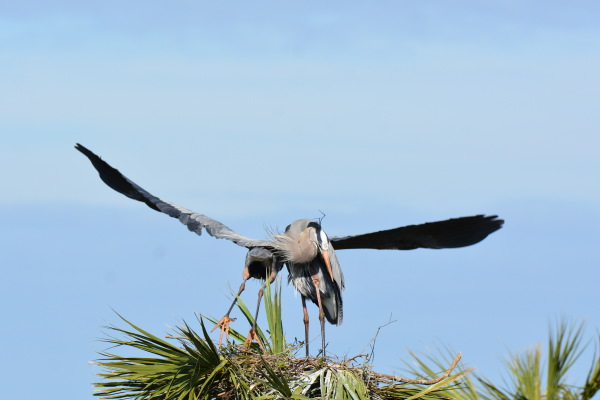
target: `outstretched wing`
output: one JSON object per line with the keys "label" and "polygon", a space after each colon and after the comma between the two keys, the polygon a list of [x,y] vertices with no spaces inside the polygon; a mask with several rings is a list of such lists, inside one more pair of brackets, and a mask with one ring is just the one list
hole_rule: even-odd
{"label": "outstretched wing", "polygon": [[501,228],[504,221],[494,216],[477,215],[473,216],[451,219],[443,221],[433,222],[417,225],[413,225],[358,235],[330,237],[331,242],[336,250],[366,248],[408,250],[419,248],[427,248],[434,249],[464,247],[477,243],[495,231]]}
{"label": "outstretched wing", "polygon": [[216,238],[221,238],[229,240],[241,246],[249,248],[258,247],[269,247],[272,243],[271,241],[250,239],[235,232],[223,224],[204,215],[189,210],[167,201],[165,201],[151,194],[123,175],[116,169],[112,167],[98,156],[88,149],[80,144],[76,144],[75,148],[85,155],[91,162],[99,174],[101,179],[110,187],[116,191],[132,199],[143,202],[151,208],[164,213],[174,218],[178,218],[191,231],[201,235],[203,227],[208,234]]}

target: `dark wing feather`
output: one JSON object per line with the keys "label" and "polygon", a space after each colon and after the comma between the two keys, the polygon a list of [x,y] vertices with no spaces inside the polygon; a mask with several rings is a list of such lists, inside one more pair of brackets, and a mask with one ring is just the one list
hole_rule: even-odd
{"label": "dark wing feather", "polygon": [[477,243],[501,227],[504,221],[494,216],[478,215],[474,216],[451,219],[443,221],[433,222],[417,225],[413,225],[387,230],[358,235],[339,237],[331,237],[330,240],[336,250],[364,248],[409,250],[419,248],[427,248],[434,249],[464,247]]}
{"label": "dark wing feather", "polygon": [[174,218],[178,218],[189,230],[201,235],[203,227],[212,237],[227,239],[241,246],[249,248],[256,247],[268,247],[273,242],[269,241],[250,239],[235,232],[223,224],[204,215],[196,213],[187,209],[159,198],[151,194],[130,180],[91,151],[78,143],[75,148],[88,157],[91,162],[99,174],[101,179],[110,187],[116,191],[132,199],[143,202],[151,208],[164,213]]}

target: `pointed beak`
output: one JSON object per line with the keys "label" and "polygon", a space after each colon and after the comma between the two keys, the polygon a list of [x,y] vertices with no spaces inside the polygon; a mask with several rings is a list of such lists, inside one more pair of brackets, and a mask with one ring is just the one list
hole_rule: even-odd
{"label": "pointed beak", "polygon": [[334,281],[334,278],[330,261],[329,257],[329,253],[328,250],[321,250],[321,255],[325,263],[330,276],[331,280]]}

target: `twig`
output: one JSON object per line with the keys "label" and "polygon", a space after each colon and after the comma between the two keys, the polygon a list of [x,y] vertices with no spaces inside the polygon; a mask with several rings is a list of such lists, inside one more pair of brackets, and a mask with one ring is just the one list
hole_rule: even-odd
{"label": "twig", "polygon": [[398,320],[392,320],[391,314],[388,322],[378,327],[376,333],[372,339],[370,340],[362,351],[364,353],[369,345],[370,343],[371,345],[371,350],[370,354],[366,358],[365,363],[373,360],[374,358],[375,343],[381,329],[397,321]]}
{"label": "twig", "polygon": [[344,361],[344,364],[348,364],[354,360],[361,357],[367,357],[370,355],[366,354],[359,354],[355,356],[348,359]]}

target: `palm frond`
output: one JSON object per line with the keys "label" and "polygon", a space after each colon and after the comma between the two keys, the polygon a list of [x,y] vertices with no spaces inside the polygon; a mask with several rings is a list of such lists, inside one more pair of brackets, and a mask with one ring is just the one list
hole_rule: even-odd
{"label": "palm frond", "polygon": [[334,399],[345,399],[359,400],[368,398],[368,390],[363,379],[356,371],[345,369],[337,369],[326,366],[313,371],[304,378],[304,387],[301,393],[311,398]]}
{"label": "palm frond", "polygon": [[600,346],[600,335],[598,335],[596,346],[593,359],[594,361],[587,376],[586,381],[581,391],[581,400],[588,400],[592,398],[600,389],[600,356],[598,350]]}
{"label": "palm frond", "polygon": [[[459,384],[446,386],[446,391],[439,393],[449,398],[471,400],[579,400],[590,400],[600,389],[600,357],[597,352],[600,345],[600,335],[598,335],[598,343],[587,378],[582,386],[578,386],[568,380],[570,371],[587,347],[583,342],[584,323],[576,324],[566,321],[558,321],[550,330],[547,361],[543,363],[543,354],[541,346],[537,345],[523,352],[511,353],[504,363],[507,371],[508,380],[503,386],[497,385],[483,376],[475,376],[475,381],[468,375],[463,378]],[[406,370],[415,376],[432,377],[448,363],[448,358],[453,352],[447,348],[442,351],[438,348],[434,355],[410,353],[414,359],[409,363],[405,361]]]}
{"label": "palm frond", "polygon": [[584,323],[578,324],[563,320],[555,323],[550,329],[547,360],[544,368],[542,348],[538,345],[521,353],[512,353],[504,362],[507,368],[510,383],[508,387],[500,387],[485,378],[477,376],[477,380],[481,387],[477,389],[484,400],[506,400],[510,399],[545,400],[551,400],[590,399],[600,388],[600,359],[594,354],[594,361],[583,386],[578,386],[573,382],[568,381],[570,371],[587,347],[583,342]]}
{"label": "palm frond", "polygon": [[106,371],[97,375],[107,380],[93,385],[100,389],[94,394],[105,399],[120,398],[151,399],[197,397],[208,391],[207,383],[216,376],[223,367],[223,359],[210,339],[202,321],[201,322],[204,338],[200,337],[186,325],[178,330],[182,336],[178,339],[182,347],[176,346],[147,332],[121,317],[133,330],[122,329],[112,326],[107,328],[125,336],[125,339],[108,338],[103,340],[115,346],[132,348],[153,355],[153,357],[144,357],[122,356],[107,352],[99,353],[104,357],[96,362]]}
{"label": "palm frond", "polygon": [[513,396],[519,399],[541,400],[543,394],[541,373],[542,369],[541,362],[542,351],[539,346],[535,346],[521,354],[513,354],[505,363],[512,381],[514,388]]}
{"label": "palm frond", "polygon": [[[433,379],[446,369],[451,363],[455,353],[449,347],[443,348],[436,348],[435,354],[418,353],[409,352],[412,358],[411,361],[402,360],[406,371],[411,374],[424,379]],[[448,398],[453,399],[476,400],[480,399],[478,392],[476,390],[470,374],[465,374],[465,371],[471,371],[460,361],[458,367],[459,373],[450,377],[445,380],[444,390],[439,393]],[[455,378],[463,378],[459,381]]]}
{"label": "palm frond", "polygon": [[548,371],[547,376],[546,399],[551,400],[558,399],[561,393],[570,391],[565,380],[569,370],[582,353],[585,347],[581,347],[582,336],[584,324],[582,322],[579,326],[563,321],[557,323],[555,329],[551,328],[551,332],[548,347]]}
{"label": "palm frond", "polygon": [[283,327],[281,304],[281,283],[278,277],[276,283],[274,290],[268,280],[267,280],[265,289],[264,302],[265,311],[267,316],[267,320],[269,328],[270,344],[271,352],[275,354],[283,353],[286,349],[286,342]]}
{"label": "palm frond", "polygon": [[[103,381],[92,384],[96,387],[95,395],[103,399],[170,400],[187,400],[220,398],[259,399],[308,399],[312,398],[357,400],[376,399],[392,400],[397,399],[450,399],[448,388],[454,388],[457,379],[463,378],[465,371],[443,376],[434,384],[424,387],[416,382],[374,372],[368,361],[356,366],[354,358],[340,363],[330,358],[294,358],[297,344],[286,343],[281,321],[280,282],[273,291],[268,284],[265,291],[265,310],[269,325],[268,338],[257,328],[260,339],[268,350],[264,352],[257,344],[248,348],[232,343],[219,347],[214,344],[205,326],[203,317],[198,317],[201,333],[196,333],[185,321],[164,339],[149,333],[120,316],[129,328],[107,327],[111,332],[120,338],[110,336],[103,341],[126,352],[142,352],[142,356],[117,355],[114,351],[100,352],[102,358],[94,362],[104,370],[99,375]],[[242,301],[238,299],[238,308],[252,325],[253,317]],[[242,343],[246,337],[232,329],[230,333],[233,339]]]}

